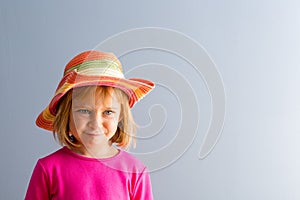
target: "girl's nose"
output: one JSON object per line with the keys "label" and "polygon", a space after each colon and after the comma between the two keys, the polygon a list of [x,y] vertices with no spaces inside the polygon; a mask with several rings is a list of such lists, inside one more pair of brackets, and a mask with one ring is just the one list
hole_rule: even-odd
{"label": "girl's nose", "polygon": [[97,130],[103,128],[103,118],[101,113],[93,113],[90,117],[89,125],[92,129],[93,127],[93,130]]}

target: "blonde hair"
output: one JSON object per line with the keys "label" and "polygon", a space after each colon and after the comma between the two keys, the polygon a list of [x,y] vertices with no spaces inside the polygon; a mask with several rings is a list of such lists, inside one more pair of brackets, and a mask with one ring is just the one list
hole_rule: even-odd
{"label": "blonde hair", "polygon": [[75,92],[72,90],[67,93],[62,98],[57,107],[57,113],[53,125],[53,135],[58,141],[60,145],[64,145],[72,149],[78,149],[83,146],[78,140],[70,138],[69,133],[69,126],[70,114],[72,111],[72,98],[79,98],[83,96],[91,90],[95,91],[95,97],[106,97],[107,95],[111,95],[111,90],[119,103],[121,108],[120,114],[120,118],[117,130],[113,136],[110,140],[110,142],[115,144],[119,147],[126,149],[130,146],[132,139],[134,139],[133,147],[135,145],[136,125],[134,121],[128,101],[129,101],[128,96],[121,90],[117,88],[105,86],[87,86],[79,88],[81,92]]}

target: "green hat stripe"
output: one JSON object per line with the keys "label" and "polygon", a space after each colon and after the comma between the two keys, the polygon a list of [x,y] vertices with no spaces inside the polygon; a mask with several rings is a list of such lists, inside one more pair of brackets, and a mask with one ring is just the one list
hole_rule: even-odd
{"label": "green hat stripe", "polygon": [[115,62],[110,60],[91,60],[93,61],[88,61],[75,66],[68,69],[65,73],[66,74],[71,71],[75,70],[76,68],[79,71],[89,68],[109,68],[115,70],[120,71],[119,65]]}

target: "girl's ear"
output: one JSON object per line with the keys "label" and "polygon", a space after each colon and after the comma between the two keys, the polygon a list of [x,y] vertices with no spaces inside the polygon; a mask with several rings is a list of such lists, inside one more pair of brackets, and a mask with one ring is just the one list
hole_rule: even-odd
{"label": "girl's ear", "polygon": [[118,125],[117,125],[119,129],[119,130],[123,130],[124,129],[124,125],[123,122],[124,124],[123,120],[119,120]]}

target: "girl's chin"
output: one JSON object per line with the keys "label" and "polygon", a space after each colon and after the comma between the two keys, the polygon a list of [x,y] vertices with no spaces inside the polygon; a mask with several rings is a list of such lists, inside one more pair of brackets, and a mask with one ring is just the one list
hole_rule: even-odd
{"label": "girl's chin", "polygon": [[110,146],[110,142],[108,138],[104,136],[97,136],[99,137],[95,137],[81,140],[84,147],[85,146],[87,148],[96,149],[107,146],[107,147]]}

